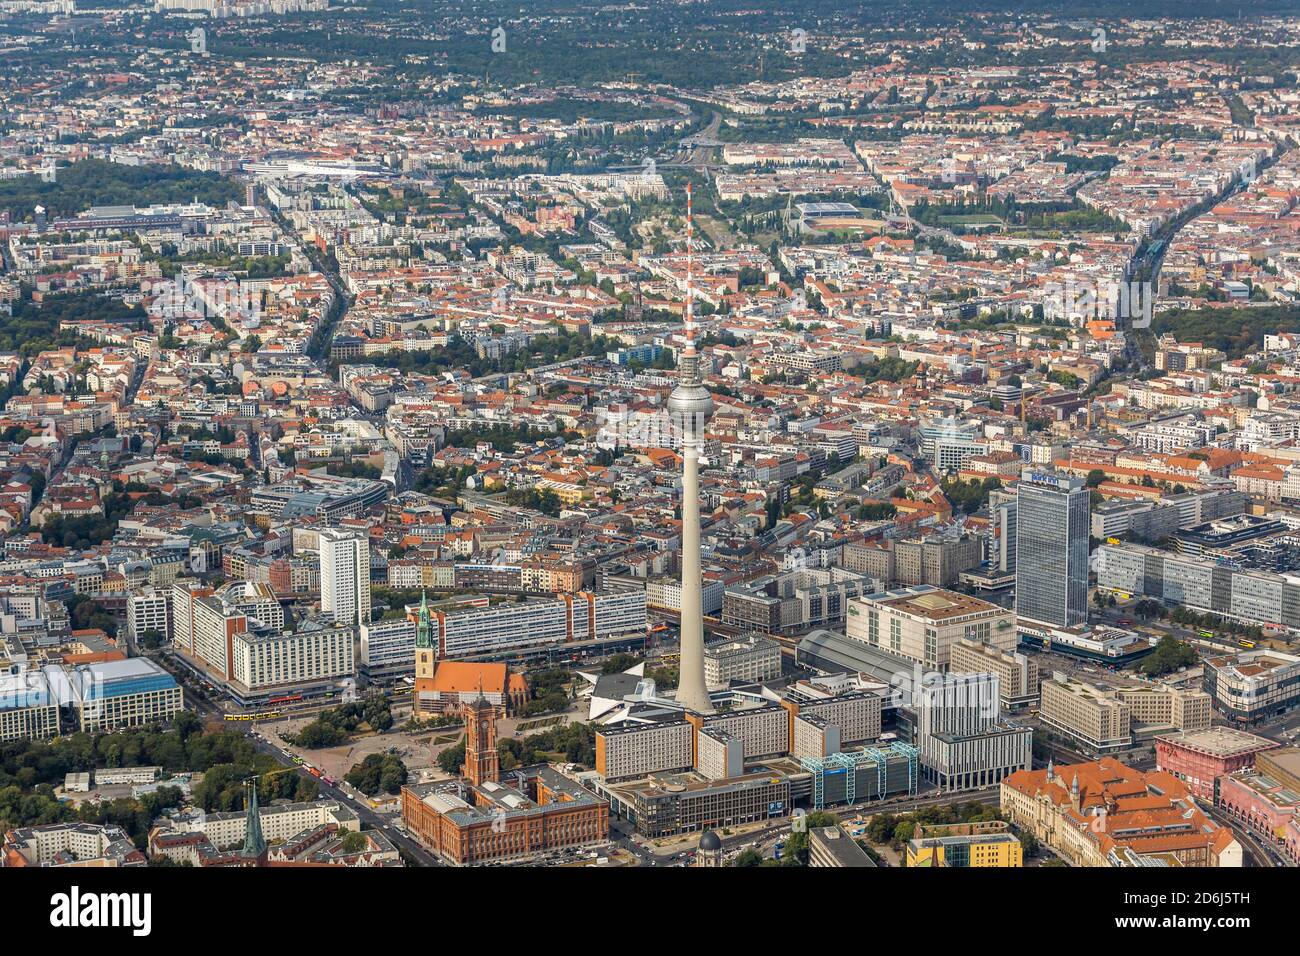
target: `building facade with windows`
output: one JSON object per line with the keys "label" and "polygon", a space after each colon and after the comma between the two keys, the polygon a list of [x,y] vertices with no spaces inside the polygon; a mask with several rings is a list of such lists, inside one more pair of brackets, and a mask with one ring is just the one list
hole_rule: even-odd
{"label": "building facade with windows", "polygon": [[1016,616],[1060,627],[1083,625],[1087,619],[1089,539],[1089,490],[1082,479],[1025,469],[1017,489],[1016,524]]}
{"label": "building facade with windows", "polygon": [[948,670],[951,662],[951,648],[960,639],[972,640],[1006,652],[1014,651],[1017,643],[1014,614],[1009,610],[971,596],[926,585],[919,585],[868,595],[851,602],[848,610],[846,634],[850,638],[904,657],[936,670]]}
{"label": "building facade with windows", "polygon": [[336,623],[348,627],[356,627],[369,622],[371,603],[370,582],[371,578],[369,544],[368,538],[364,534],[348,529],[326,528],[319,532],[321,605],[322,612],[332,614]]}

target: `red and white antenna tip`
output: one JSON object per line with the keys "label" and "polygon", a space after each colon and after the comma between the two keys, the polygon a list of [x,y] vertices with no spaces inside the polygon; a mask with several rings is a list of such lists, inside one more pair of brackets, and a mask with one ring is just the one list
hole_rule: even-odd
{"label": "red and white antenna tip", "polygon": [[686,186],[687,204],[686,225],[687,249],[686,300],[684,312],[684,325],[687,342],[686,348],[687,354],[694,354],[695,348],[695,330],[693,316],[693,216],[692,203],[692,185],[688,182]]}

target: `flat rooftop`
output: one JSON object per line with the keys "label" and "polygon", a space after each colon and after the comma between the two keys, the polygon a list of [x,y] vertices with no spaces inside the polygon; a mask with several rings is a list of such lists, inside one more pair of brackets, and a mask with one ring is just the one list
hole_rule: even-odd
{"label": "flat rooftop", "polygon": [[1283,747],[1268,753],[1268,761],[1275,766],[1282,772],[1300,779],[1300,748],[1292,747]]}
{"label": "flat rooftop", "polygon": [[1209,663],[1217,669],[1234,668],[1241,676],[1252,677],[1260,676],[1276,669],[1295,665],[1300,659],[1293,656],[1268,650],[1257,650],[1233,654],[1229,654],[1209,659]]}
{"label": "flat rooftop", "polygon": [[941,621],[973,614],[992,611],[1005,612],[1003,608],[978,598],[943,589],[920,587],[879,593],[868,596],[867,600],[900,612],[933,621]]}
{"label": "flat rooftop", "polygon": [[1230,778],[1252,790],[1280,809],[1300,810],[1300,795],[1268,775],[1257,771],[1241,771]]}
{"label": "flat rooftop", "polygon": [[1229,757],[1249,754],[1278,747],[1277,742],[1230,727],[1213,727],[1205,730],[1163,735],[1157,736],[1157,740],[1200,753],[1218,757]]}
{"label": "flat rooftop", "polygon": [[669,794],[686,794],[706,791],[745,790],[781,782],[783,774],[767,769],[749,770],[741,777],[709,779],[693,771],[677,773],[657,773],[645,778],[627,781],[609,785],[608,789],[616,793],[639,794],[645,797],[654,797]]}

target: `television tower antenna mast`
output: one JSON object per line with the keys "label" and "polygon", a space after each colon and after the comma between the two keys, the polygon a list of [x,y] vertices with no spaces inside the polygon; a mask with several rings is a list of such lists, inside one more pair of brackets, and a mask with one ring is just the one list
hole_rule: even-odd
{"label": "television tower antenna mast", "polygon": [[684,308],[685,343],[679,370],[679,383],[668,398],[668,410],[680,433],[683,464],[682,487],[681,591],[679,683],[675,700],[689,710],[698,713],[712,713],[712,706],[704,678],[700,502],[699,473],[704,425],[713,409],[712,399],[700,376],[693,305],[693,221],[692,188],[688,182],[686,227],[687,245],[686,301]]}

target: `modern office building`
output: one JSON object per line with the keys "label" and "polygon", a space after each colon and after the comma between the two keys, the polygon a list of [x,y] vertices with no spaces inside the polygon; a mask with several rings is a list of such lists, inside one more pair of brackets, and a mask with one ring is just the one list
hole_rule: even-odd
{"label": "modern office building", "polygon": [[66,670],[67,687],[73,692],[60,704],[75,708],[78,729],[89,733],[138,727],[169,720],[183,707],[183,690],[172,676],[146,657],[74,666]]}
{"label": "modern office building", "polygon": [[1172,606],[1183,606],[1258,626],[1284,629],[1300,634],[1300,583],[1287,576],[1264,571],[1242,569],[1212,558],[1182,555],[1133,544],[1107,545],[1098,548],[1097,588],[1121,595],[1151,598]]}
{"label": "modern office building", "polygon": [[1089,492],[1082,479],[1026,469],[1017,488],[1016,523],[1016,615],[1034,621],[1064,628],[1084,624],[1087,617],[1088,582]]}
{"label": "modern office building", "polygon": [[1171,536],[1181,529],[1188,529],[1204,523],[1242,514],[1250,500],[1245,493],[1229,488],[1212,488],[1153,500],[1145,499],[1134,500],[1110,499],[1097,506],[1091,514],[1092,536],[1100,539],[1128,536],[1135,539],[1153,541]]}
{"label": "modern office building", "polygon": [[922,455],[930,460],[934,468],[939,471],[959,471],[972,456],[987,454],[989,447],[988,442],[982,438],[981,427],[978,422],[963,422],[953,418],[937,419],[922,425],[918,432],[919,447]]}
{"label": "modern office building", "polygon": [[1271,650],[1253,650],[1248,652],[1210,657],[1203,662],[1204,688],[1213,699],[1215,707],[1232,722],[1241,725],[1251,725],[1285,714],[1300,704],[1300,657]]}
{"label": "modern office building", "polygon": [[833,753],[824,757],[800,758],[798,765],[800,770],[811,776],[811,790],[807,798],[810,806],[816,809],[916,793],[921,773],[919,753],[916,747],[901,741],[894,741],[889,744]]}
{"label": "modern office building", "polygon": [[140,593],[129,596],[126,603],[127,619],[127,629],[131,639],[138,642],[148,632],[153,631],[165,639],[170,637],[171,631],[169,591],[150,587]]}
{"label": "modern office building", "polygon": [[952,645],[960,639],[974,640],[1007,652],[1014,651],[1017,643],[1014,614],[1007,609],[971,596],[926,585],[917,585],[868,595],[850,602],[847,615],[847,637],[904,657],[936,670],[948,670]]}
{"label": "modern office building", "polygon": [[319,532],[321,595],[321,611],[333,615],[335,622],[342,626],[358,628],[370,621],[370,585],[371,577],[369,543],[365,534],[346,529],[326,528]]}
{"label": "modern office building", "polygon": [[47,739],[59,733],[59,715],[58,702],[52,691],[48,678],[42,670],[30,670],[18,673],[0,675],[0,742],[23,739]]}
{"label": "modern office building", "polygon": [[371,508],[381,504],[389,497],[392,487],[388,482],[368,479],[319,479],[300,476],[277,485],[257,487],[250,495],[249,513],[266,515],[284,520],[313,516],[325,522],[337,522],[345,518],[362,516]]}
{"label": "modern office building", "polygon": [[76,665],[48,664],[39,669],[0,676],[0,741],[16,739],[45,739],[74,730],[91,733],[138,727],[167,721],[183,708],[183,691],[173,677],[148,658],[131,658]]}
{"label": "modern office building", "polygon": [[930,673],[913,689],[911,709],[915,716],[914,744],[919,749],[922,775],[944,791],[972,789],[996,784],[1008,775],[1031,766],[1033,729],[1002,719],[1000,711],[998,677],[985,673]]}
{"label": "modern office building", "polygon": [[1046,727],[1066,738],[1089,754],[1101,754],[1128,749],[1133,744],[1131,707],[1114,694],[1073,678],[1061,671],[1042,681],[1039,718]]}
{"label": "modern office building", "polygon": [[1038,661],[1035,657],[1013,650],[1008,652],[990,644],[962,637],[951,645],[949,670],[953,673],[991,673],[997,676],[1001,705],[1004,710],[1012,710],[1027,706],[1038,700],[1040,682]]}

